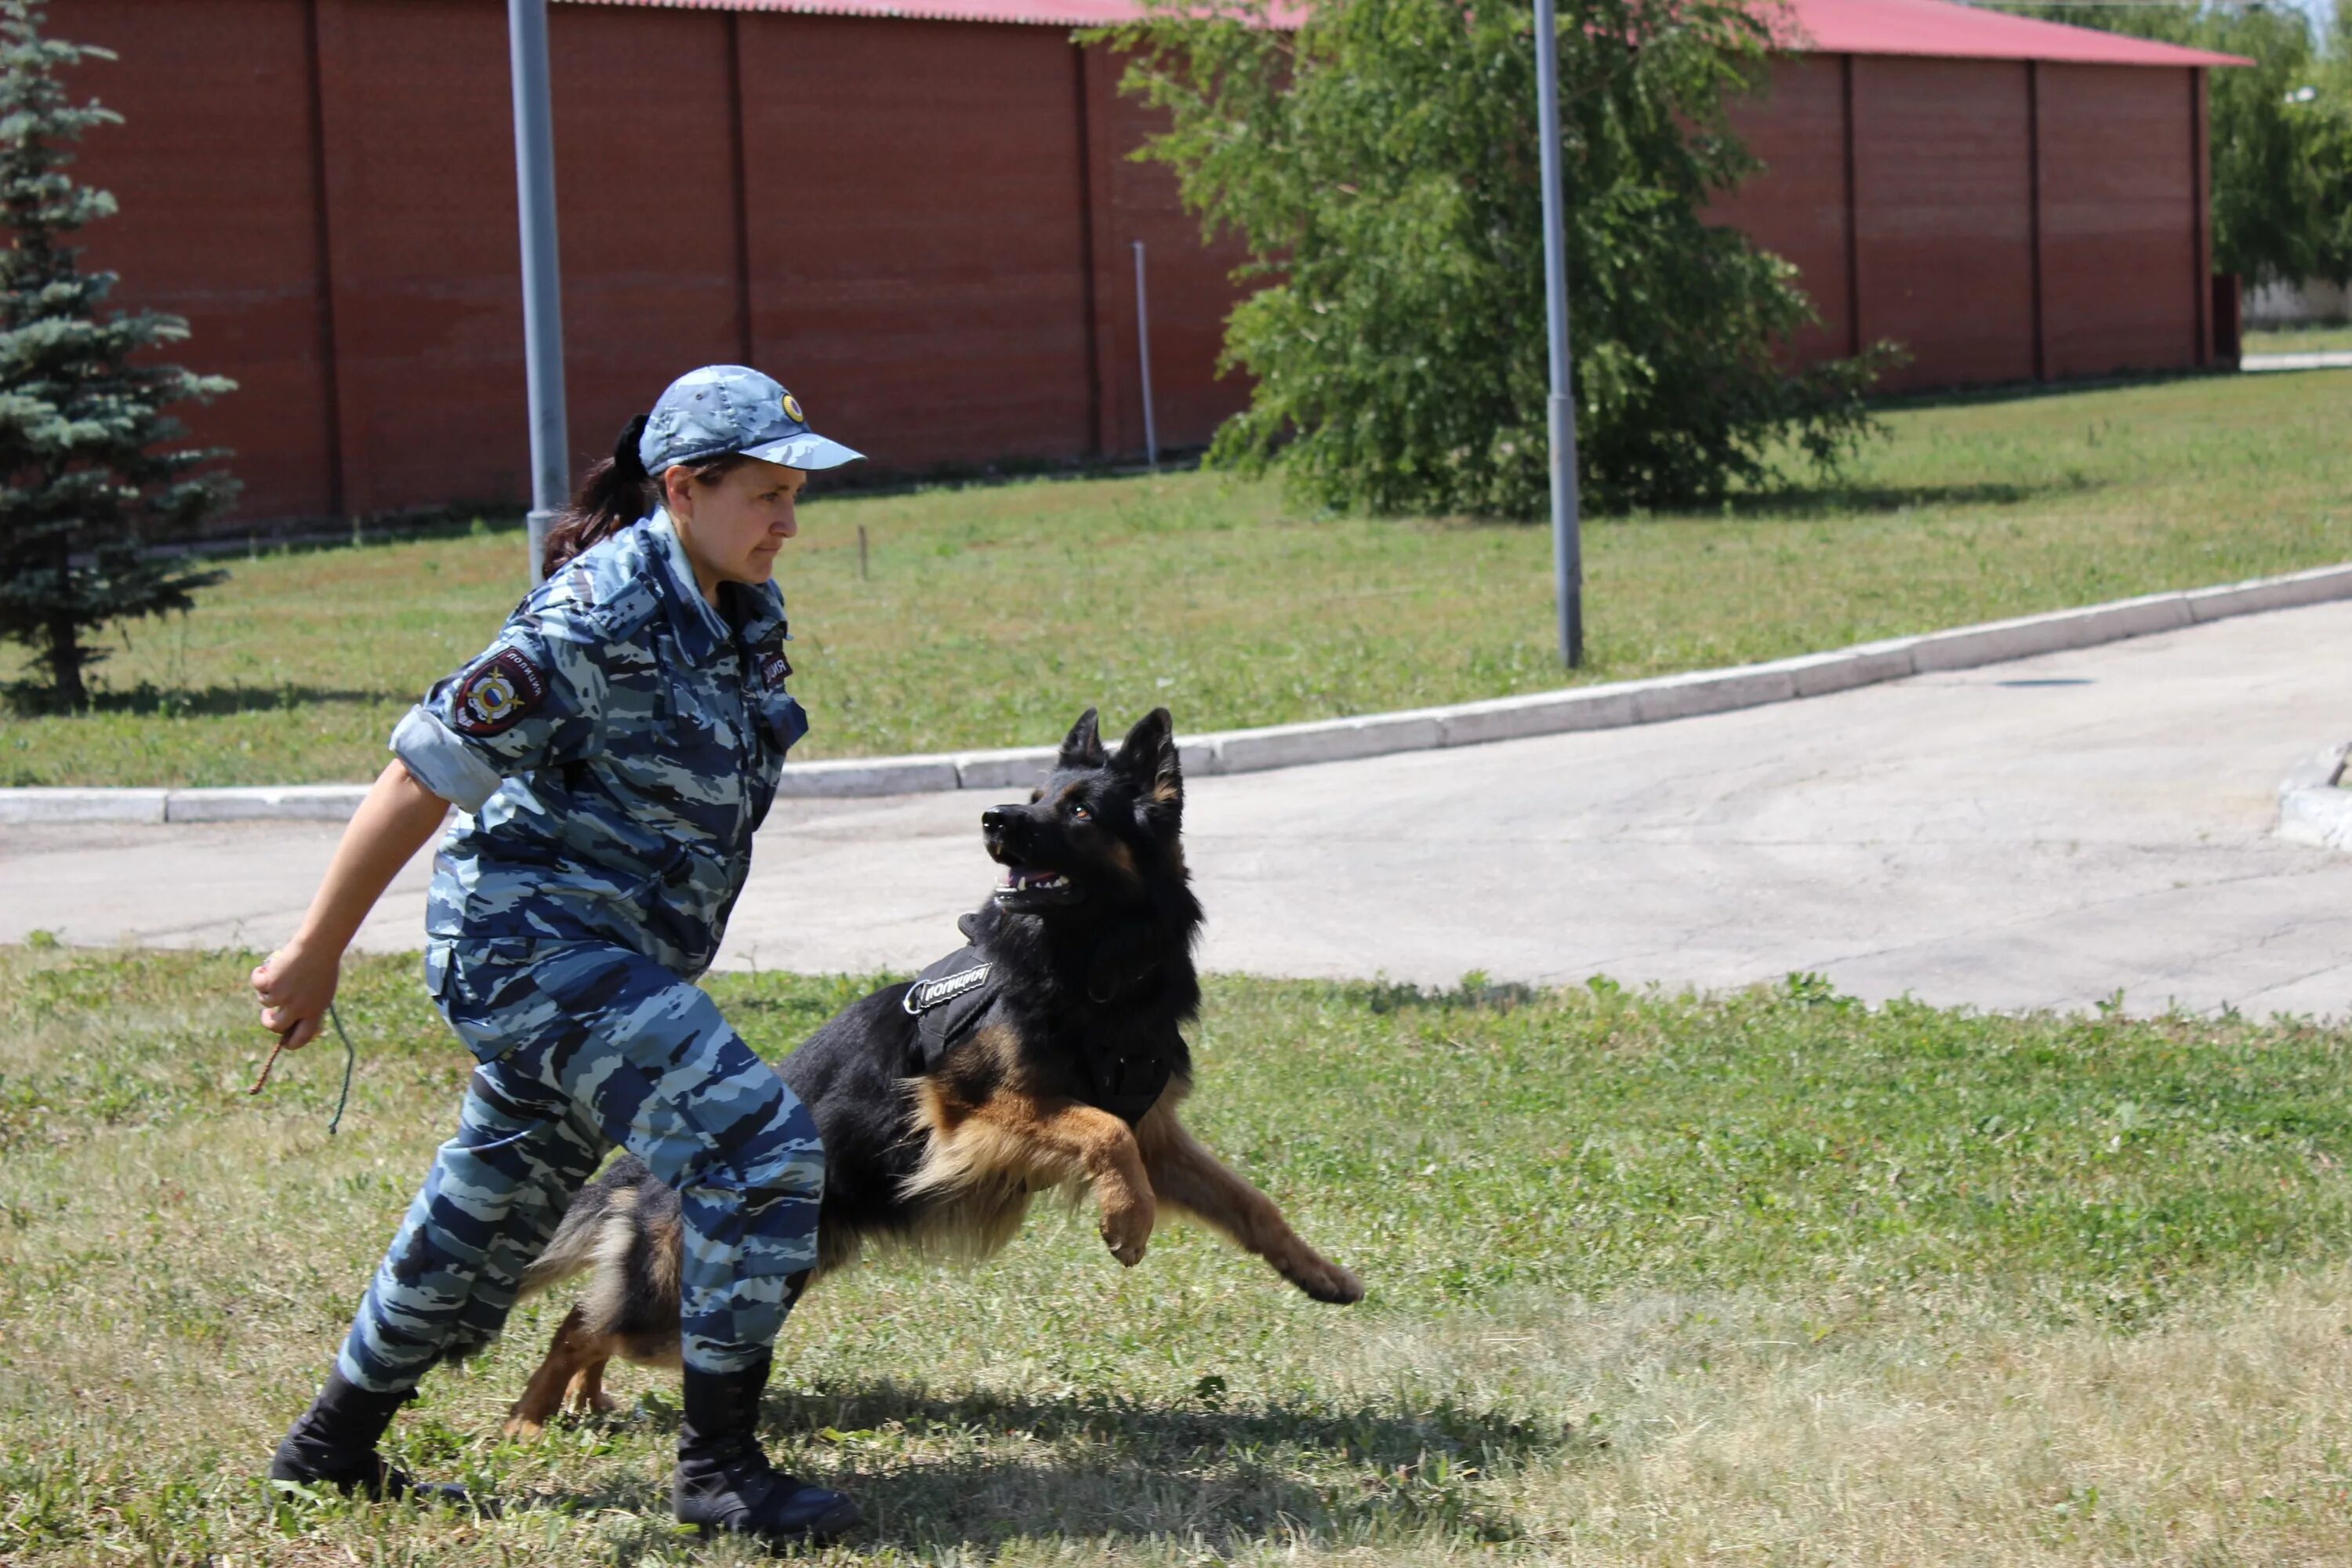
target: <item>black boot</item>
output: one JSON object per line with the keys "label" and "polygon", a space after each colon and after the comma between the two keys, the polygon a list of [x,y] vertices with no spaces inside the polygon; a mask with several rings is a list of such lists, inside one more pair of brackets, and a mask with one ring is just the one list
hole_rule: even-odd
{"label": "black boot", "polygon": [[685,1368],[678,1461],[672,1489],[677,1519],[703,1529],[757,1537],[771,1544],[829,1542],[862,1523],[864,1518],[853,1501],[840,1492],[803,1484],[772,1468],[761,1447],[757,1435],[760,1398],[770,1374],[772,1361],[764,1358],[752,1368],[721,1374]]}
{"label": "black boot", "polygon": [[347,1381],[339,1371],[333,1371],[310,1410],[296,1422],[276,1451],[268,1474],[270,1479],[307,1485],[328,1484],[347,1496],[360,1490],[372,1500],[394,1499],[466,1506],[469,1500],[463,1487],[446,1483],[420,1483],[382,1459],[375,1447],[399,1407],[415,1396],[413,1389],[385,1394],[365,1390]]}

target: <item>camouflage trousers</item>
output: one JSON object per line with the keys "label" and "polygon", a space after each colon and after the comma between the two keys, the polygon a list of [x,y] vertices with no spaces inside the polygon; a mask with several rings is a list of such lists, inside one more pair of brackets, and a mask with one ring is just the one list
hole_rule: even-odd
{"label": "camouflage trousers", "polygon": [[699,1371],[737,1371],[765,1357],[814,1259],[824,1157],[813,1117],[779,1076],[740,1040],[705,993],[637,953],[615,945],[499,940],[433,946],[426,957],[427,980],[446,1019],[478,1058],[455,1136],[443,1146],[370,1287],[337,1362],[344,1378],[378,1393],[411,1388],[437,1360],[468,1355],[499,1333],[526,1270],[551,1237],[572,1197],[614,1145],[625,1146],[681,1196],[684,1227],[680,1283],[683,1359]]}

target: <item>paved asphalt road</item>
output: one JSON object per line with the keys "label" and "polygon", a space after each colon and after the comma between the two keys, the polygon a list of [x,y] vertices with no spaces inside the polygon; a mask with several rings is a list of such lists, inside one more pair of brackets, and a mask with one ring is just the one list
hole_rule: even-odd
{"label": "paved asphalt road", "polygon": [[[1450,983],[1475,968],[1499,979],[1727,986],[1815,970],[1848,992],[1995,1007],[2084,1006],[2121,988],[2134,1011],[2167,1005],[2352,1015],[2352,858],[2272,839],[2275,785],[2299,757],[2352,735],[2352,604],[2252,616],[2073,653],[1668,724],[1193,782],[1189,852],[1210,918],[1202,957],[1212,969]],[[915,968],[957,944],[951,921],[993,882],[976,832],[984,797],[970,793],[881,800],[782,802],[768,826],[721,963],[814,970]],[[0,828],[0,942],[45,927],[73,942],[269,946],[292,929],[340,831],[329,824]],[[425,872],[422,858],[401,877],[361,939],[384,950],[417,945]]]}

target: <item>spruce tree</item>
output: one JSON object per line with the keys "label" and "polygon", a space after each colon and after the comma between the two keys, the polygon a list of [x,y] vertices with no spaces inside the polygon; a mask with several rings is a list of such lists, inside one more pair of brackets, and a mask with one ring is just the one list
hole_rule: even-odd
{"label": "spruce tree", "polygon": [[117,210],[111,195],[79,183],[67,172],[82,134],[121,118],[93,101],[73,104],[58,73],[111,51],[45,37],[39,0],[0,0],[0,220],[10,244],[0,255],[0,636],[31,646],[47,672],[47,695],[72,710],[87,705],[84,668],[104,656],[85,634],[106,624],[193,607],[193,592],[226,575],[155,554],[150,542],[156,533],[188,530],[228,502],[235,481],[198,469],[224,454],[210,449],[166,449],[185,432],[165,407],[233,390],[233,382],[152,363],[150,351],[187,338],[185,321],[163,313],[105,309],[117,275],[84,268],[73,235]]}

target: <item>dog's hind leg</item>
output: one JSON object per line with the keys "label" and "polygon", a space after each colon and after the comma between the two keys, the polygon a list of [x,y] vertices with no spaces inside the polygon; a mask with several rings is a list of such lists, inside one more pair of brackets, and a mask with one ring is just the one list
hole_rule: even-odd
{"label": "dog's hind leg", "polygon": [[1164,1104],[1145,1116],[1136,1131],[1149,1181],[1160,1200],[1189,1213],[1228,1236],[1244,1248],[1265,1259],[1278,1273],[1313,1299],[1339,1305],[1360,1300],[1364,1287],[1350,1270],[1325,1258],[1300,1238],[1269,1198],[1225,1165],[1181,1125]]}
{"label": "dog's hind leg", "polygon": [[609,1414],[617,1408],[617,1401],[604,1391],[603,1379],[607,1359],[598,1359],[587,1363],[572,1379],[566,1394],[566,1404],[573,1414],[583,1416]]}
{"label": "dog's hind leg", "polygon": [[608,1338],[591,1331],[583,1310],[576,1306],[558,1327],[546,1355],[513,1407],[503,1430],[509,1437],[535,1438],[562,1408],[567,1393],[577,1380],[600,1390],[602,1367],[617,1349]]}

